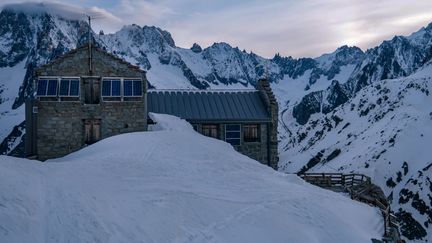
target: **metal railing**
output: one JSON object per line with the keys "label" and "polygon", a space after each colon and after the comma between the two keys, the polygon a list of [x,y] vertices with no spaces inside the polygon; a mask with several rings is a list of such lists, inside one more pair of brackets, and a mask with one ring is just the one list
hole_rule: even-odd
{"label": "metal railing", "polygon": [[307,182],[314,185],[327,189],[335,191],[344,191],[349,193],[352,199],[378,207],[382,213],[384,221],[384,230],[385,228],[384,236],[387,237],[391,236],[392,229],[398,229],[396,218],[391,212],[391,207],[387,200],[382,198],[376,198],[370,193],[376,185],[372,184],[370,177],[362,174],[353,173],[349,174],[335,173],[303,173],[297,175]]}

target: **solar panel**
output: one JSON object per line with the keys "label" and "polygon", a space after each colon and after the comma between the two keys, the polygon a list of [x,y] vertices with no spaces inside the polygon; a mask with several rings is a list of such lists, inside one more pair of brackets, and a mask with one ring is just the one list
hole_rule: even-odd
{"label": "solar panel", "polygon": [[38,81],[37,92],[37,96],[45,96],[46,94],[46,92],[48,80],[44,79],[39,79]]}
{"label": "solar panel", "polygon": [[58,83],[57,79],[50,79],[52,80],[48,80],[48,83],[47,96],[56,96],[57,94],[57,81]]}
{"label": "solar panel", "polygon": [[66,80],[62,79],[60,83],[60,88],[59,95],[62,96],[68,96],[69,94],[69,90],[70,80]]}
{"label": "solar panel", "polygon": [[79,94],[79,80],[77,79],[73,79],[71,80],[70,81],[70,94],[68,95],[73,96],[78,96]]}
{"label": "solar panel", "polygon": [[120,80],[114,80],[110,81],[112,82],[112,91],[111,95],[114,96],[119,96],[121,95],[120,92],[121,89]]}

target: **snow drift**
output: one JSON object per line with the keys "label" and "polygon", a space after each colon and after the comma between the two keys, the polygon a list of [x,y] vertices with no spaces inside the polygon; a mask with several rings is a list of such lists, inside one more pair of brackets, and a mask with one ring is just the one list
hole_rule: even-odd
{"label": "snow drift", "polygon": [[[0,156],[0,242],[368,242],[372,238],[379,238],[382,232],[382,221],[378,210],[351,200],[341,195],[315,187],[304,182],[296,176],[279,173],[237,152],[227,143],[200,135],[185,126],[183,131],[173,129],[120,135],[106,139],[65,157],[44,163],[4,156]],[[152,114],[153,119],[160,121],[159,128],[176,126],[172,122],[185,122],[169,116]]]}

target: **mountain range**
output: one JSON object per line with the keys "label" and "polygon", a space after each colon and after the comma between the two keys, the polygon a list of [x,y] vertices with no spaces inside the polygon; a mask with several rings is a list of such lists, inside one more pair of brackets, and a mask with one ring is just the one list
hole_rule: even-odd
{"label": "mountain range", "polygon": [[[432,95],[432,23],[409,36],[398,36],[366,51],[356,47],[343,46],[331,53],[315,58],[302,58],[284,57],[277,53],[271,60],[225,43],[216,43],[204,49],[196,43],[190,49],[177,47],[170,33],[161,28],[131,24],[112,34],[93,33],[94,42],[100,47],[147,71],[147,76],[151,89],[250,89],[260,77],[265,77],[270,80],[280,106],[279,127],[280,149],[279,171],[291,173],[304,172],[359,172],[371,176],[376,184],[380,185],[392,201],[392,206],[399,220],[403,236],[409,240],[432,241],[432,161],[429,146],[432,141]],[[88,41],[88,24],[84,21],[71,19],[49,13],[29,13],[11,8],[4,8],[0,14],[0,115],[0,154],[22,156],[24,132],[24,100],[33,94],[32,88],[33,72],[35,68]]]}

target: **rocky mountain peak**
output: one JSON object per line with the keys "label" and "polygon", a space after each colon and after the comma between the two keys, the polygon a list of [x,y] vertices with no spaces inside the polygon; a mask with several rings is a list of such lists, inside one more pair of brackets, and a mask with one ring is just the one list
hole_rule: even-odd
{"label": "rocky mountain peak", "polygon": [[174,48],[175,46],[176,48],[174,40],[169,32],[161,29],[157,27],[153,26],[145,26],[142,28],[145,35],[156,35],[160,36],[161,39],[170,46]]}
{"label": "rocky mountain peak", "polygon": [[202,51],[202,49],[200,45],[196,43],[194,43],[192,47],[190,49],[195,53],[201,53]]}

